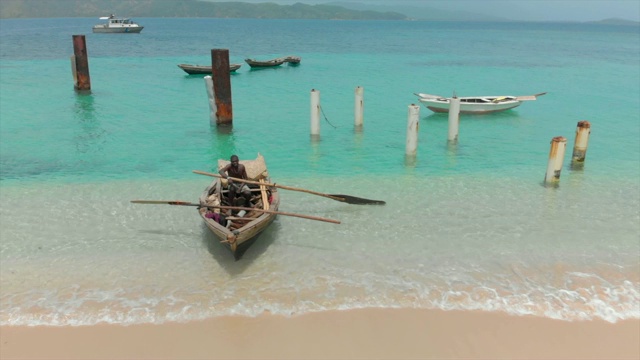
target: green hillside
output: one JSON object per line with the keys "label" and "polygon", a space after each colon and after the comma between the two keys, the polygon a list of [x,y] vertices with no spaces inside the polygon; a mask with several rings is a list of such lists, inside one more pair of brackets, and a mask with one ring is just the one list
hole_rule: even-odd
{"label": "green hillside", "polygon": [[0,5],[0,18],[45,18],[68,17],[94,17],[112,14],[130,17],[200,17],[223,18],[301,19],[363,20],[407,20],[406,16],[400,13],[392,12],[360,11],[332,5],[310,5],[299,3],[291,5],[280,5],[273,3],[212,2],[193,0],[59,0],[1,0]]}

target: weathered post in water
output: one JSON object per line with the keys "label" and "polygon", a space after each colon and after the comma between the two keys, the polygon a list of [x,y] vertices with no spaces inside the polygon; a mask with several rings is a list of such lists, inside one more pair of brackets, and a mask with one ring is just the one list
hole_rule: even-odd
{"label": "weathered post in water", "polygon": [[551,147],[549,157],[547,170],[545,176],[545,183],[549,184],[556,183],[559,181],[562,168],[564,155],[566,150],[567,141],[566,137],[558,136],[551,139]]}
{"label": "weathered post in water", "polygon": [[363,109],[364,105],[363,100],[363,94],[364,90],[361,86],[357,86],[355,90],[355,94],[354,115],[355,113],[354,125],[356,129],[361,129],[363,126]]}
{"label": "weathered post in water", "polygon": [[213,79],[211,75],[207,75],[204,77],[205,87],[207,94],[209,104],[210,114],[210,125],[217,124],[217,107],[214,92],[214,86]]}
{"label": "weathered post in water", "polygon": [[590,121],[579,121],[577,125],[575,142],[573,150],[572,159],[572,165],[583,164],[586,156],[586,154],[590,132]]}
{"label": "weathered post in water", "polygon": [[455,143],[458,139],[459,127],[460,101],[460,99],[455,95],[450,99],[450,103],[448,117],[448,141]]}
{"label": "weathered post in water", "polygon": [[408,108],[407,134],[406,143],[406,147],[405,156],[416,156],[417,152],[417,147],[419,124],[419,113],[420,107],[412,103]]}
{"label": "weathered post in water", "polygon": [[229,49],[212,49],[211,51],[213,90],[213,94],[215,99],[216,111],[215,113],[217,125],[230,125],[233,121],[232,100],[229,63]]}
{"label": "weathered post in water", "polygon": [[72,35],[74,52],[71,58],[72,70],[74,81],[74,86],[75,90],[85,91],[91,89],[91,85],[89,73],[88,57],[86,45],[85,35]]}
{"label": "weathered post in water", "polygon": [[311,137],[320,137],[320,110],[321,112],[320,103],[320,91],[313,89],[311,91],[311,106],[310,110],[311,120]]}

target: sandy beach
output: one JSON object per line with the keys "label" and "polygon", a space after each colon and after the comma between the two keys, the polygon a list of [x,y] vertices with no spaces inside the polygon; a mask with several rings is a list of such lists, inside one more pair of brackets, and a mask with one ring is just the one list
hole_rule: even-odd
{"label": "sandy beach", "polygon": [[359,310],[323,312],[288,317],[265,314],[256,318],[240,317],[222,317],[199,322],[125,326],[107,325],[72,327],[0,327],[1,348],[0,355],[2,359],[291,359],[640,359],[640,320],[626,320],[614,324],[603,321],[589,321],[569,322],[542,318],[510,316],[500,313],[402,309],[363,309]]}

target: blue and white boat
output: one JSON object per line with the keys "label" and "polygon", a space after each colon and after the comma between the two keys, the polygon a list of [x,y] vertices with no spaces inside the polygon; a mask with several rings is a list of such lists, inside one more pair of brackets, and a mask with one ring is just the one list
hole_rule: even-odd
{"label": "blue and white boat", "polygon": [[122,18],[116,17],[112,14],[107,17],[100,17],[99,20],[107,20],[106,23],[93,26],[93,33],[140,33],[144,27],[134,22],[129,18]]}

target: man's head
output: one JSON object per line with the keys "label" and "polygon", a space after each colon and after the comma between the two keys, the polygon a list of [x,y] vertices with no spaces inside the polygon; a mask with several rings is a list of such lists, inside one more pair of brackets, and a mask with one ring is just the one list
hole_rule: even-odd
{"label": "man's head", "polygon": [[230,158],[231,165],[234,167],[238,167],[239,161],[239,159],[237,155],[232,155]]}

